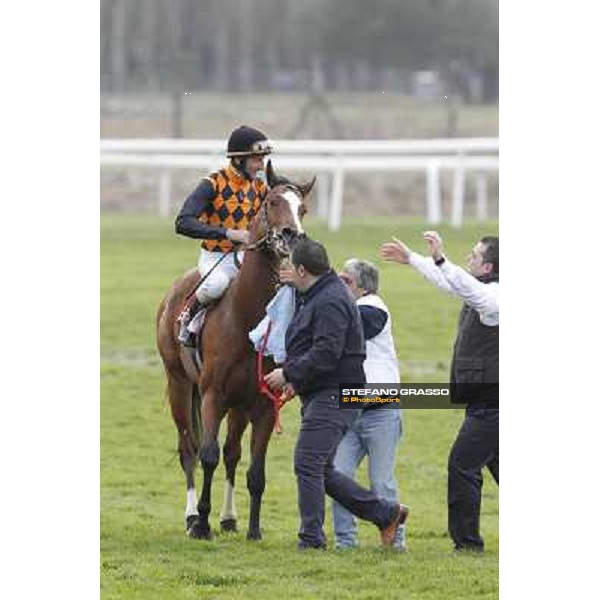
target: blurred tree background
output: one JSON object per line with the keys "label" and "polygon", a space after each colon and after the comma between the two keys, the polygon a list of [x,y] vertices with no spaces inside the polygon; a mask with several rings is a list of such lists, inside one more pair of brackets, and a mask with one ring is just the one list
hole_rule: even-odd
{"label": "blurred tree background", "polygon": [[496,102],[498,97],[498,0],[368,0],[302,0],[148,0],[101,0],[101,88],[103,93],[146,92],[168,92],[182,90],[233,92],[280,91],[348,91],[357,92],[381,90],[419,96],[453,94],[465,102]]}

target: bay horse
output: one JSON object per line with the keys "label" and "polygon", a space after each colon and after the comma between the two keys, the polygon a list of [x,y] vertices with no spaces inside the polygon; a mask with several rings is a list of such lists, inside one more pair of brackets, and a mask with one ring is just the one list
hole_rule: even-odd
{"label": "bay horse", "polygon": [[[261,540],[260,517],[261,500],[265,487],[265,457],[275,420],[274,404],[258,391],[255,352],[248,335],[265,315],[266,306],[275,294],[279,268],[284,257],[289,255],[294,240],[304,235],[301,220],[306,211],[304,200],[312,188],[316,178],[306,184],[297,184],[275,174],[269,161],[267,168],[268,192],[249,228],[250,239],[240,271],[220,301],[208,310],[203,328],[197,342],[203,362],[199,373],[186,350],[177,341],[179,325],[177,319],[188,296],[199,282],[200,276],[197,269],[191,270],[175,282],[159,306],[156,320],[158,349],[163,362],[167,381],[167,396],[178,433],[178,451],[187,486],[186,532],[190,538],[212,539],[210,522],[212,478],[219,461],[218,433],[221,421],[227,415],[227,433],[223,449],[226,479],[221,521],[221,531],[237,531],[237,516],[234,499],[235,473],[241,454],[241,439],[249,421],[252,427],[250,447],[251,461],[246,477],[250,500],[250,513],[247,540]],[[203,471],[203,483],[200,498],[196,505],[195,472],[199,457]],[[266,373],[274,366],[270,359],[265,366]]]}

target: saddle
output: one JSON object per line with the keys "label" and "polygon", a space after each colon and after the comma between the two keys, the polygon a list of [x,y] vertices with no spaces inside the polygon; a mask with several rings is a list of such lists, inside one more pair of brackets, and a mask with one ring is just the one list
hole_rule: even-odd
{"label": "saddle", "polygon": [[[201,369],[202,363],[201,349],[199,347],[198,341],[201,337],[205,320],[209,310],[218,304],[220,298],[219,298],[199,307],[194,315],[189,322],[186,327],[189,337],[187,341],[182,340],[178,334],[177,338],[181,349],[188,354],[199,373]],[[217,265],[222,261],[226,254],[204,275],[202,276],[192,292],[186,297],[186,305],[178,320],[181,327],[181,319],[184,311],[189,310],[191,296],[207,277],[208,278]],[[237,267],[240,268],[241,264],[238,257],[237,250],[234,250],[234,259]]]}

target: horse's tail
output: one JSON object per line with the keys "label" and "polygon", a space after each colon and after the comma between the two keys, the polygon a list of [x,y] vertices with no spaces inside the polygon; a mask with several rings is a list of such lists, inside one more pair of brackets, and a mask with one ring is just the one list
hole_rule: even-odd
{"label": "horse's tail", "polygon": [[202,440],[203,433],[202,429],[201,414],[202,399],[198,385],[194,384],[192,388],[191,418],[191,420],[194,438],[197,442],[197,447],[199,450]]}

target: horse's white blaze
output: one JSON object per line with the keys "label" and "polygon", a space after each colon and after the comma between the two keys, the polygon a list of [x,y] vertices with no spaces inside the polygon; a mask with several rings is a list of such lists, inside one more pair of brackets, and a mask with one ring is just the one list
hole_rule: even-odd
{"label": "horse's white blaze", "polygon": [[197,503],[196,496],[196,492],[195,488],[191,488],[187,490],[187,500],[186,511],[185,513],[186,517],[193,515],[198,515]]}
{"label": "horse's white blaze", "polygon": [[290,190],[288,190],[282,195],[288,202],[290,206],[292,213],[294,217],[296,227],[299,233],[304,233],[301,223],[300,219],[299,210],[302,203],[301,199],[299,198],[297,194]]}
{"label": "horse's white blaze", "polygon": [[220,516],[221,521],[230,519],[237,520],[237,513],[235,505],[234,488],[227,479],[225,482],[223,504]]}

